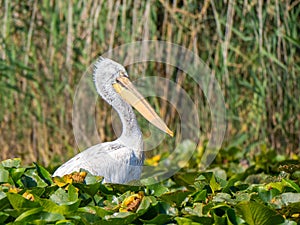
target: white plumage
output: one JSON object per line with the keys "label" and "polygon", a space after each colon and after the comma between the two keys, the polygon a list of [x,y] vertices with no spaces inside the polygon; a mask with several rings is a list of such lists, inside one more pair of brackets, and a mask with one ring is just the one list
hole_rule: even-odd
{"label": "white plumage", "polygon": [[131,105],[137,109],[143,116],[160,129],[172,136],[174,135],[146,101],[133,86],[129,80],[127,72],[123,66],[109,59],[100,57],[98,61],[95,63],[93,75],[96,88],[101,97],[117,111],[122,123],[122,133],[120,137],[114,141],[95,145],[80,153],[65,163],[54,172],[53,176],[61,177],[67,174],[84,169],[95,175],[104,176],[104,182],[111,183],[119,183],[124,184],[130,181],[140,179],[144,159],[142,133],[141,132]]}

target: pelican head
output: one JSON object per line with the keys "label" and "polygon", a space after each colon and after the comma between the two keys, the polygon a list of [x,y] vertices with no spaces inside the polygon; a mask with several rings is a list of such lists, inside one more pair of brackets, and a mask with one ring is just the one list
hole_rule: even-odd
{"label": "pelican head", "polygon": [[100,57],[97,61],[94,66],[94,74],[93,72],[94,81],[96,88],[97,91],[103,99],[107,101],[107,103],[112,104],[114,100],[120,98],[120,97],[116,92],[113,86],[118,82],[117,79],[123,76],[128,77],[128,75],[124,67],[120,64],[114,61],[107,58]]}
{"label": "pelican head", "polygon": [[123,101],[130,105],[134,107],[144,117],[151,123],[158,128],[173,137],[173,132],[171,131],[146,100],[136,89],[132,83],[130,82],[128,74],[123,66],[116,62],[110,59],[106,58],[100,57],[94,66],[94,81],[97,91],[104,100],[111,105],[116,109],[120,109],[116,111],[123,111],[119,108],[124,106]]}

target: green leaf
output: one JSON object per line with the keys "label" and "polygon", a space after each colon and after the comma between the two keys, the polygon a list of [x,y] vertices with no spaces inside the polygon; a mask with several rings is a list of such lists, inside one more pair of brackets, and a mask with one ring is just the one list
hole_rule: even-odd
{"label": "green leaf", "polygon": [[78,194],[77,190],[73,185],[69,185],[68,188],[68,201],[73,202],[78,200]]}
{"label": "green leaf", "polygon": [[5,213],[10,214],[8,215],[12,218],[16,218],[22,213],[27,210],[25,209],[19,210],[8,208],[10,209],[6,209],[5,212]]}
{"label": "green leaf", "polygon": [[172,218],[172,216],[164,214],[160,214],[150,220],[146,220],[140,219],[139,220],[145,224],[150,224],[161,225],[166,224],[170,222],[171,222]]}
{"label": "green leaf", "polygon": [[150,190],[150,194],[154,196],[157,196],[158,197],[165,193],[169,191],[170,190],[166,187],[159,183],[157,183],[147,186]]}
{"label": "green leaf", "polygon": [[57,225],[74,225],[76,224],[69,220],[61,220],[59,221],[58,221],[54,224]]}
{"label": "green leaf", "polygon": [[[205,180],[203,181],[194,181],[196,182],[192,185],[190,186],[193,186],[196,190],[200,191],[205,190],[207,191],[209,185]],[[209,189],[210,191],[210,188]]]}
{"label": "green leaf", "polygon": [[35,220],[39,221],[50,222],[54,222],[60,220],[64,220],[65,218],[61,214],[53,213],[46,212],[42,211],[42,208],[36,208],[26,211],[19,216],[15,221],[18,221],[26,223],[27,222],[35,221]]}
{"label": "green leaf", "polygon": [[89,195],[93,197],[99,190],[99,189],[102,184],[99,182],[97,183],[95,183],[88,185],[81,183],[74,183],[73,185],[78,188],[83,192],[88,194]]}
{"label": "green leaf", "polygon": [[72,216],[68,216],[69,219],[78,220],[82,222],[84,223],[82,224],[88,224],[86,225],[93,224],[97,224],[95,223],[99,224],[96,222],[101,222],[101,218],[94,214],[90,212],[77,211],[76,213],[72,214],[70,215]]}
{"label": "green leaf", "polygon": [[120,184],[105,184],[105,186],[109,186],[113,188],[114,192],[119,192],[124,193],[128,191],[135,192],[137,192],[141,190],[141,187],[139,186],[135,186]]}
{"label": "green leaf", "polygon": [[193,193],[194,202],[196,202],[205,201],[207,194],[207,190],[204,189],[204,190],[199,191],[194,194]]}
{"label": "green leaf", "polygon": [[228,208],[226,211],[227,219],[227,224],[229,225],[233,224],[231,225],[237,225],[239,224],[237,220],[237,218],[235,212],[232,208]]}
{"label": "green leaf", "polygon": [[234,187],[234,186],[236,182],[244,179],[245,176],[246,178],[246,173],[242,173],[244,174],[236,174],[231,177],[227,182],[226,186],[223,188],[223,192],[229,193],[231,192],[231,188]]}
{"label": "green leaf", "polygon": [[270,182],[272,183],[268,183],[266,186],[266,189],[276,189],[280,192],[284,191],[283,190],[284,186],[283,182]]}
{"label": "green leaf", "polygon": [[188,191],[174,191],[176,192],[172,192],[166,193],[160,196],[161,199],[171,204],[176,204],[176,206],[180,206],[181,204],[192,192]]}
{"label": "green leaf", "polygon": [[37,207],[39,208],[35,208],[28,210],[27,210],[23,213],[15,220],[16,222],[19,221],[26,222],[23,220],[27,217],[40,212],[43,210],[42,207]]}
{"label": "green leaf", "polygon": [[42,195],[45,193],[45,188],[39,187],[33,187],[35,188],[31,188],[30,193],[40,197]]}
{"label": "green leaf", "polygon": [[6,169],[2,168],[0,168],[0,183],[8,183],[9,181],[9,173]]}
{"label": "green leaf", "polygon": [[291,180],[286,179],[282,179],[282,183],[286,186],[293,188],[295,190],[299,193],[300,193],[300,188],[296,183]]}
{"label": "green leaf", "polygon": [[79,207],[78,212],[91,213],[96,215],[101,218],[103,218],[108,215],[111,215],[115,212],[113,211],[107,210],[98,206],[88,206],[84,207],[80,208]]}
{"label": "green leaf", "polygon": [[266,190],[263,188],[262,188],[258,190],[258,194],[261,199],[262,199],[264,203],[269,203],[275,196],[279,195],[280,191],[279,193],[279,190],[275,189]]}
{"label": "green leaf", "polygon": [[300,194],[298,193],[284,193],[280,195],[275,197],[272,202],[275,208],[277,209],[281,209],[283,208],[288,209],[289,212],[292,213],[300,212]]}
{"label": "green leaf", "polygon": [[3,225],[5,221],[9,216],[9,214],[2,212],[0,212],[0,223],[2,224],[3,222]]}
{"label": "green leaf", "polygon": [[214,222],[212,218],[211,217],[207,217],[201,216],[202,217],[191,215],[193,216],[187,215],[189,216],[184,217],[191,220],[194,222],[197,222],[197,224],[201,224],[210,225],[214,224]]}
{"label": "green leaf", "polygon": [[84,183],[87,185],[95,184],[97,183],[101,183],[103,179],[103,177],[99,176],[92,175],[92,174],[87,171],[86,170],[87,174],[84,180]]}
{"label": "green leaf", "polygon": [[235,225],[239,224],[234,210],[229,206],[224,203],[216,205],[212,209],[212,213],[214,220],[214,224],[219,225],[227,224],[230,225]]}
{"label": "green leaf", "polygon": [[241,193],[237,193],[235,196],[235,198],[236,202],[249,201],[250,201],[251,197],[251,194],[247,193],[243,193],[243,192]]}
{"label": "green leaf", "polygon": [[192,207],[185,207],[183,211],[181,211],[185,214],[190,215],[200,216],[199,217],[203,215],[203,211],[202,213],[203,207],[203,203],[194,203]]}
{"label": "green leaf", "polygon": [[26,169],[22,167],[18,168],[12,168],[10,173],[12,178],[14,181],[15,182],[17,183],[18,181],[24,173]]}
{"label": "green leaf", "polygon": [[11,206],[10,205],[10,204],[6,194],[2,191],[0,191],[0,210],[3,211],[1,210],[6,209]]}
{"label": "green leaf", "polygon": [[152,203],[156,203],[156,199],[152,196],[144,196],[136,212],[140,215],[144,214],[149,208]]}
{"label": "green leaf", "polygon": [[214,175],[213,174],[212,178],[211,178],[209,183],[211,188],[213,192],[213,193],[218,190],[220,190],[221,186],[220,185],[216,180]]}
{"label": "green leaf", "polygon": [[129,212],[117,212],[119,213],[115,213],[112,215],[105,216],[105,220],[97,222],[96,224],[106,225],[107,224],[118,225],[129,224],[134,221],[134,220],[138,218],[138,214],[133,213]]}
{"label": "green leaf", "polygon": [[231,195],[230,195],[227,193],[218,193],[213,197],[212,202],[232,202],[233,200],[231,199]]}
{"label": "green leaf", "polygon": [[58,205],[52,201],[48,199],[37,199],[37,201],[43,208],[43,210],[49,212],[54,213],[58,213],[64,215],[72,213],[78,210],[80,204],[80,200],[79,200],[72,202],[67,202],[63,205]]}
{"label": "green leaf", "polygon": [[62,205],[67,203],[68,201],[68,195],[66,191],[62,188],[57,189],[50,197],[50,200],[59,205]]}
{"label": "green leaf", "polygon": [[187,186],[193,184],[194,184],[195,179],[199,176],[199,172],[179,172],[174,175],[175,182],[183,186]]}
{"label": "green leaf", "polygon": [[52,177],[51,175],[46,169],[39,165],[35,163],[34,163],[36,167],[36,169],[38,173],[38,174],[44,181],[45,182],[49,185],[53,184]]}
{"label": "green leaf", "polygon": [[276,212],[265,206],[261,204],[256,202],[251,201],[249,202],[242,202],[237,205],[236,208],[238,212],[246,222],[250,225],[254,225],[258,224],[263,225],[273,225],[280,224],[284,222],[284,218],[280,215],[276,213]]}
{"label": "green leaf", "polygon": [[16,168],[20,167],[21,161],[21,159],[19,158],[16,158],[12,159],[8,159],[1,162],[2,166],[8,168]]}
{"label": "green leaf", "polygon": [[234,210],[230,208],[231,207],[225,204],[226,203],[221,203],[211,208],[214,220],[215,221],[214,224],[219,225],[227,224],[230,225],[237,225],[237,219]]}
{"label": "green leaf", "polygon": [[285,222],[280,225],[297,225],[297,223],[295,221],[285,220]]}
{"label": "green leaf", "polygon": [[26,208],[35,208],[40,207],[40,204],[36,202],[32,201],[29,200],[18,194],[14,193],[6,193],[8,199],[11,205],[12,205],[14,209],[20,210]]}
{"label": "green leaf", "polygon": [[176,217],[175,220],[176,220],[178,225],[199,225],[201,224],[197,222],[193,222],[191,219],[182,217]]}
{"label": "green leaf", "polygon": [[299,204],[300,200],[300,193],[284,193],[280,196],[282,200],[282,202],[286,205],[287,205],[291,203],[296,203],[298,202]]}
{"label": "green leaf", "polygon": [[63,188],[59,188],[50,196],[50,200],[54,202],[59,205],[64,205],[71,204],[77,201],[78,199],[78,194],[76,189],[71,183],[68,187],[68,191],[64,190]]}
{"label": "green leaf", "polygon": [[21,179],[22,179],[22,183],[23,183],[25,187],[29,188],[34,187],[45,187],[49,185],[39,176],[37,171],[35,170],[37,169],[28,169],[24,174]]}

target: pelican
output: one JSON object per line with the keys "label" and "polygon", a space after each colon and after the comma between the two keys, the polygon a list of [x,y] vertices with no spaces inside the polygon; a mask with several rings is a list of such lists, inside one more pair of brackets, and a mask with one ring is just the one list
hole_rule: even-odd
{"label": "pelican", "polygon": [[173,132],[167,126],[141,94],[138,92],[130,81],[127,73],[124,67],[111,59],[100,57],[94,65],[93,76],[96,89],[99,95],[116,110],[122,123],[122,132],[119,138],[111,142],[101,143],[93,146],[78,154],[62,165],[54,172],[53,177],[60,177],[75,172],[79,172],[81,168],[95,175],[104,177],[103,183],[114,183],[125,184],[131,181],[140,179],[144,159],[143,144],[142,134],[137,122],[132,106],[146,118],[151,123],[164,132],[173,137]]}

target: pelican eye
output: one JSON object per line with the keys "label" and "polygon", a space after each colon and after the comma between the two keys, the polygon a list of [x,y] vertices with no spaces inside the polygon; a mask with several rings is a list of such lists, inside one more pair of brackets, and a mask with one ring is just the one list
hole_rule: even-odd
{"label": "pelican eye", "polygon": [[128,77],[128,76],[125,71],[119,71],[119,75],[122,77]]}

